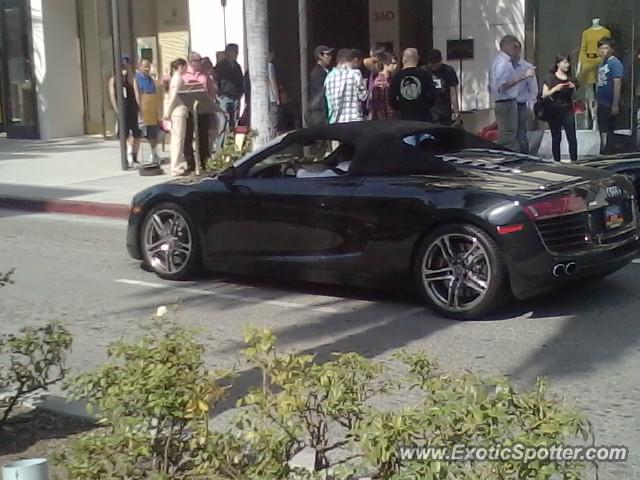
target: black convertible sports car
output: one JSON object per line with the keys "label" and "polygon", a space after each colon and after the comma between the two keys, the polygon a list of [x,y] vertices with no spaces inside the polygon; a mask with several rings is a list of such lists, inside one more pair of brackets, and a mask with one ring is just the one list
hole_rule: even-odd
{"label": "black convertible sports car", "polygon": [[601,278],[623,267],[638,254],[640,246],[634,185],[630,177],[602,170],[615,168],[622,160],[601,163],[598,168],[562,164],[510,152],[464,131],[422,123],[393,121],[344,124],[306,129],[287,134],[237,162],[234,166],[216,176],[181,179],[149,188],[135,196],[130,214],[127,244],[130,255],[142,261],[162,278],[177,280],[190,278],[201,266],[214,271],[294,277],[309,280],[338,283],[389,282],[411,278],[429,305],[445,316],[467,320],[484,315],[512,295],[521,300],[581,278]]}

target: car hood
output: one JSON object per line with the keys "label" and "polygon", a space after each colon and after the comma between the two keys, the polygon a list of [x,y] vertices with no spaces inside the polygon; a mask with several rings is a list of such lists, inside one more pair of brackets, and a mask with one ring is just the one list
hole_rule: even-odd
{"label": "car hood", "polygon": [[542,160],[527,156],[517,156],[512,153],[508,153],[496,151],[469,151],[442,157],[445,162],[455,164],[458,174],[451,178],[453,186],[463,188],[477,188],[526,199],[542,196],[558,191],[567,190],[584,185],[593,184],[598,186],[615,183],[611,173],[598,169],[589,167]]}

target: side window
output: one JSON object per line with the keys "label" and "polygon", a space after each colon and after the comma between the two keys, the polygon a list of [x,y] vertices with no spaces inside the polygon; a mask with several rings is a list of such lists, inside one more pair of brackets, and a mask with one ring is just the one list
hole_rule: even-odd
{"label": "side window", "polygon": [[305,178],[329,176],[339,176],[348,174],[351,161],[355,153],[355,148],[350,144],[323,140],[304,143],[297,143],[270,151],[249,169],[246,176],[250,178]]}

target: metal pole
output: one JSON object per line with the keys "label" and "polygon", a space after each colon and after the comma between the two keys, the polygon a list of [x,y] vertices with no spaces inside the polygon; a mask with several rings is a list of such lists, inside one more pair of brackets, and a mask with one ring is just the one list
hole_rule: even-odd
{"label": "metal pole", "polygon": [[308,92],[309,76],[308,53],[308,25],[307,4],[307,0],[298,0],[299,22],[300,71],[301,87],[301,103],[302,125],[306,127],[306,117],[308,106]]}
{"label": "metal pole", "polygon": [[119,13],[118,0],[111,0],[113,46],[114,64],[114,77],[116,89],[116,97],[118,108],[118,125],[121,156],[121,166],[122,170],[128,170],[129,167],[127,157],[127,134],[126,127],[125,108],[123,92],[123,84],[121,70],[122,56],[119,21]]}

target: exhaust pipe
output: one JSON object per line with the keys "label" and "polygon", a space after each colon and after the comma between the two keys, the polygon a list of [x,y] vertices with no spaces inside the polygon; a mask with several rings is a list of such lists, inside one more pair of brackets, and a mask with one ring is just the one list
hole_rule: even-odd
{"label": "exhaust pipe", "polygon": [[553,266],[552,271],[552,275],[556,278],[561,278],[567,276],[572,276],[576,273],[577,267],[576,262],[570,262],[566,263],[559,263]]}
{"label": "exhaust pipe", "polygon": [[559,278],[564,276],[566,273],[566,268],[564,264],[560,263],[555,265],[552,270],[552,274],[555,278]]}

